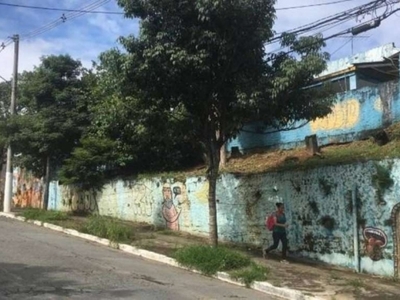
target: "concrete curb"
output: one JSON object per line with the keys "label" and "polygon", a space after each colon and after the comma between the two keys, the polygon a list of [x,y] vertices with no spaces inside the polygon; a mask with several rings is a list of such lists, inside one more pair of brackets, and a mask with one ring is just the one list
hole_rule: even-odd
{"label": "concrete curb", "polygon": [[[23,217],[16,216],[12,213],[6,213],[0,212],[0,217],[4,217],[33,224],[37,226],[44,227],[55,231],[62,232],[66,234],[117,249],[130,254],[176,267],[200,274],[199,271],[180,266],[174,259],[161,254],[137,248],[133,246],[124,244],[114,243],[107,239],[100,238],[89,234],[81,233],[75,230],[66,228],[48,223],[32,220],[27,220]],[[311,296],[306,296],[300,291],[287,288],[276,287],[267,282],[254,282],[250,288],[266,294],[279,297],[284,299],[297,300],[322,300],[322,298]],[[245,284],[231,278],[229,274],[224,272],[219,272],[212,277],[228,283],[245,287]]]}

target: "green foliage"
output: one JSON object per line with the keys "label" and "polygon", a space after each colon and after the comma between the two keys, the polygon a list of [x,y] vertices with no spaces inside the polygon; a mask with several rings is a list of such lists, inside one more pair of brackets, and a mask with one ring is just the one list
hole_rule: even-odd
{"label": "green foliage", "polygon": [[394,183],[393,179],[391,177],[391,168],[387,168],[378,164],[375,164],[376,169],[376,173],[372,176],[372,182],[374,187],[375,187],[377,195],[377,200],[378,204],[383,204],[385,203],[384,198],[384,194],[386,190],[392,187]]}
{"label": "green foliage", "polygon": [[19,114],[9,119],[7,126],[8,136],[16,153],[22,154],[16,163],[34,172],[38,176],[44,175],[44,167],[48,157],[59,166],[65,158],[69,157],[72,150],[79,141],[83,130],[88,125],[85,93],[86,95],[88,87],[84,85],[86,73],[79,62],[66,55],[42,57],[40,65],[30,72],[25,72],[20,76],[18,110]]}
{"label": "green foliage", "polygon": [[128,226],[123,224],[119,221],[115,219],[106,217],[98,216],[91,216],[84,225],[82,231],[86,233],[94,235],[99,237],[108,239],[113,242],[126,242],[133,238],[133,234],[132,229]]}
{"label": "green foliage", "polygon": [[250,267],[245,268],[235,271],[230,272],[230,275],[234,278],[239,280],[243,283],[249,288],[254,281],[265,281],[267,280],[268,270],[269,269],[264,266],[256,265],[253,261],[250,266]]}
{"label": "green foliage", "polygon": [[36,220],[44,222],[61,221],[66,220],[70,217],[67,213],[58,211],[50,211],[39,209],[30,208],[28,209],[24,209],[22,212],[22,216],[28,220]]}
{"label": "green foliage", "polygon": [[230,271],[235,269],[239,269],[250,266],[251,262],[250,258],[239,253],[223,247],[197,246],[188,246],[177,250],[174,256],[178,263],[186,267],[195,269],[206,275],[212,275],[219,271]]}
{"label": "green foliage", "polygon": [[114,167],[117,154],[115,152],[115,142],[107,139],[97,139],[93,137],[86,137],[81,140],[81,145],[73,150],[71,154],[71,157],[66,159],[59,173],[60,183],[68,185],[72,185],[83,190],[92,190],[101,189],[105,183],[107,170]]}

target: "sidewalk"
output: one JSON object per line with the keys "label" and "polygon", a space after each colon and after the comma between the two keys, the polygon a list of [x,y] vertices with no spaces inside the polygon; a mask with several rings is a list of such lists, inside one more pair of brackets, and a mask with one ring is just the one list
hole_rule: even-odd
{"label": "sidewalk", "polygon": [[[230,245],[239,251],[244,252],[252,257],[258,263],[267,266],[270,271],[267,281],[277,287],[285,287],[300,291],[307,296],[316,296],[321,299],[334,300],[348,299],[389,300],[400,299],[400,284],[390,278],[381,278],[370,275],[362,274],[357,274],[347,269],[339,268],[316,262],[300,259],[289,258],[289,264],[282,264],[279,260],[279,256],[270,255],[267,259],[262,258],[261,248],[236,246]],[[122,222],[131,227],[134,233],[134,239],[130,245],[143,249],[170,256],[173,254],[176,249],[186,245],[201,244],[207,243],[207,238],[199,237],[183,233],[157,228],[151,225],[126,222]],[[86,220],[84,217],[72,217],[67,220],[54,221],[53,224],[73,229],[79,229]]]}
{"label": "sidewalk", "polygon": [[[311,296],[316,296],[322,299],[333,300],[349,299],[390,300],[400,299],[400,284],[389,278],[380,278],[375,276],[364,274],[357,274],[347,269],[335,267],[313,261],[309,261],[300,259],[288,258],[289,264],[282,264],[279,259],[279,255],[271,255],[266,259],[262,258],[262,253],[260,248],[250,248],[244,249],[237,248],[237,250],[244,252],[252,256],[257,263],[262,264],[268,267],[270,271],[268,282],[278,287],[285,287],[301,291],[304,295]],[[184,245],[200,243],[206,243],[206,239],[183,234],[179,234],[174,232],[169,235],[165,235],[166,231],[159,233],[155,233],[156,237],[147,240],[144,235],[140,240],[133,242],[133,245],[164,254],[171,255],[176,248]]]}

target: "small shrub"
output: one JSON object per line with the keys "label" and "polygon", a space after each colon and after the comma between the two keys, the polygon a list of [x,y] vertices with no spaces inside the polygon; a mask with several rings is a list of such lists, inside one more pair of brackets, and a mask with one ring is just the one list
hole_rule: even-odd
{"label": "small shrub", "polygon": [[58,221],[67,220],[69,217],[68,213],[57,211],[48,210],[50,211],[39,209],[30,208],[28,209],[27,209],[22,212],[22,216],[26,218],[28,220],[36,220],[44,222]]}
{"label": "small shrub", "polygon": [[320,214],[319,213],[319,211],[318,204],[315,202],[317,201],[310,201],[309,204],[311,211],[316,215]]}
{"label": "small shrub", "polygon": [[320,178],[319,181],[319,185],[325,196],[329,196],[332,192],[332,186],[326,179]]}
{"label": "small shrub", "polygon": [[122,242],[129,241],[132,236],[130,228],[114,219],[105,217],[97,216],[91,216],[88,220],[86,224],[84,225],[83,230],[86,233],[91,234],[99,237],[108,239],[113,242]]}
{"label": "small shrub", "polygon": [[229,271],[250,266],[251,262],[250,258],[244,255],[226,248],[222,247],[198,246],[189,246],[177,250],[174,256],[178,263],[189,268],[193,268],[198,270],[204,274],[209,276],[214,274],[219,271]]}
{"label": "small shrub", "polygon": [[239,280],[247,286],[245,287],[250,287],[251,285],[254,281],[265,281],[267,278],[268,273],[268,269],[264,266],[261,266],[254,263],[251,263],[250,267],[245,268],[235,271],[231,272],[231,276],[236,279]]}
{"label": "small shrub", "polygon": [[387,190],[393,186],[394,182],[392,178],[391,177],[391,167],[390,169],[386,168],[383,166],[377,164],[375,165],[376,169],[376,173],[372,176],[372,182],[376,190],[377,196],[377,200],[378,204],[385,204],[384,198],[384,194]]}

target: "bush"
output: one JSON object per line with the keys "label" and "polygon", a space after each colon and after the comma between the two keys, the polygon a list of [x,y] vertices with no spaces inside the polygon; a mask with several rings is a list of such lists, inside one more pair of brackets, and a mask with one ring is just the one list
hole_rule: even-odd
{"label": "bush", "polygon": [[124,242],[129,241],[132,237],[132,231],[128,226],[123,224],[117,220],[110,218],[98,216],[91,216],[86,223],[83,228],[83,232],[94,235],[99,237],[108,239],[113,242]]}
{"label": "bush", "polygon": [[193,268],[201,272],[206,275],[212,275],[219,271],[228,271],[243,268],[249,266],[251,262],[250,258],[239,253],[223,247],[197,246],[190,246],[177,250],[174,256],[178,263],[189,268]]}
{"label": "bush", "polygon": [[30,209],[26,209],[22,212],[22,216],[26,218],[24,219],[31,220],[36,220],[44,222],[59,221],[66,220],[70,217],[67,213],[58,211],[54,211],[50,210],[48,211],[40,209],[28,208]]}
{"label": "bush", "polygon": [[240,270],[234,271],[230,274],[232,277],[239,280],[247,286],[245,287],[250,287],[251,284],[255,281],[265,281],[267,278],[268,273],[268,269],[266,267],[258,265],[254,263],[252,263],[250,267],[244,268]]}

